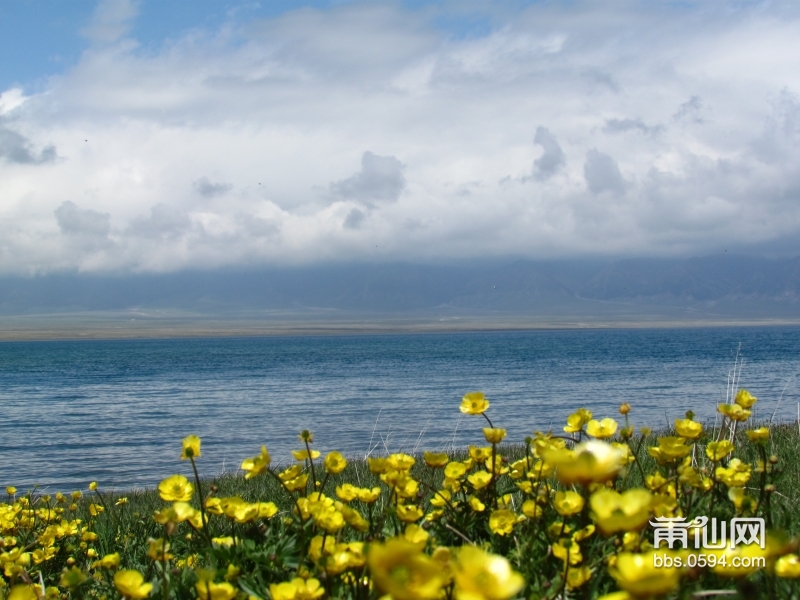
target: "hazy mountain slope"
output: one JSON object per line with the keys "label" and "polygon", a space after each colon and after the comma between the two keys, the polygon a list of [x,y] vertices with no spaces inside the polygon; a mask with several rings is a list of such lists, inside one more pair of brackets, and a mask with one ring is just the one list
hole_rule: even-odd
{"label": "hazy mountain slope", "polygon": [[637,311],[637,307],[680,307],[692,310],[712,306],[734,313],[738,310],[766,313],[776,310],[790,316],[800,313],[800,258],[777,259],[719,256],[687,259],[629,259],[613,262],[585,261],[515,261],[445,266],[397,264],[381,265],[356,264],[245,271],[184,272],[162,275],[103,276],[62,274],[38,277],[6,277],[0,279],[0,312],[7,315],[81,311],[160,309],[191,311],[204,314],[293,309],[363,311],[384,313],[462,311],[515,314],[577,313]]}

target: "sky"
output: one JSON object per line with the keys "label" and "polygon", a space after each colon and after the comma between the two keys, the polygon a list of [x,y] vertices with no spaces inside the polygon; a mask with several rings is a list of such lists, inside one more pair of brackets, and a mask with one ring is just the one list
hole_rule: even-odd
{"label": "sky", "polygon": [[692,256],[725,252],[800,254],[800,4],[793,2],[615,0],[521,1],[316,2],[208,0],[0,0],[0,274],[91,273],[168,273],[182,270],[343,262],[443,262],[502,257],[537,258]]}

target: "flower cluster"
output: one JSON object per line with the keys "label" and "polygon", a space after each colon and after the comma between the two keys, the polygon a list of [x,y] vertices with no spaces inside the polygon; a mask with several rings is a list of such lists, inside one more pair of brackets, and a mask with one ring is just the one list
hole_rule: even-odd
{"label": "flower cluster", "polygon": [[[619,406],[624,423],[581,408],[569,416],[562,432],[534,432],[522,446],[503,445],[507,431],[494,425],[488,415],[490,403],[480,391],[464,395],[460,412],[482,417],[485,444],[454,452],[395,453],[355,462],[336,451],[324,455],[313,447],[313,433],[303,430],[293,464],[275,467],[267,447],[241,463],[240,493],[223,493],[217,484],[199,479],[196,461],[201,458],[201,440],[194,435],[184,439],[179,458],[191,467],[193,480],[177,473],[158,484],[158,505],[144,512],[130,508],[138,501],[101,494],[94,483],[88,487],[93,494],[20,495],[7,487],[8,501],[0,504],[0,599],[21,600],[76,597],[145,599],[151,597],[215,600],[312,600],[320,598],[378,599],[504,600],[517,597],[634,599],[680,597],[721,588],[747,596],[762,588],[774,596],[796,594],[795,580],[800,578],[799,542],[777,527],[774,497],[781,474],[778,457],[768,455],[772,430],[764,426],[736,432],[750,417],[756,398],[742,389],[732,403],[719,406],[722,425],[708,430],[689,413],[661,436],[629,423],[630,405]],[[705,545],[709,522],[713,536],[724,535],[721,524],[735,518],[762,518],[766,529],[763,542]],[[658,546],[657,523],[685,523],[685,544]]]}

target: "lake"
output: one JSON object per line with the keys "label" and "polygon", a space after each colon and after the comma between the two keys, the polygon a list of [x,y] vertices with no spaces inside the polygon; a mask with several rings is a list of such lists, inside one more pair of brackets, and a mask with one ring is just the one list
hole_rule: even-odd
{"label": "lake", "polygon": [[276,462],[289,462],[301,428],[313,430],[318,450],[338,449],[349,455],[447,448],[482,441],[483,418],[462,416],[457,407],[464,392],[485,391],[494,425],[508,428],[509,440],[521,441],[534,430],[561,429],[566,415],[583,405],[599,417],[616,416],[619,403],[631,403],[633,424],[662,427],[692,409],[701,419],[714,419],[716,402],[724,401],[735,363],[742,368],[737,382],[759,397],[757,417],[769,419],[781,398],[775,419],[795,421],[799,399],[800,327],[729,327],[725,328],[540,330],[515,332],[390,335],[263,337],[152,340],[0,342],[0,399],[3,409],[0,443],[0,486],[14,485],[23,490],[37,483],[52,491],[85,488],[91,479],[120,490],[153,485],[174,472],[188,473],[186,463],[178,460],[182,437],[194,433],[204,440],[199,470],[206,476],[237,469],[243,458],[256,454],[265,443]]}

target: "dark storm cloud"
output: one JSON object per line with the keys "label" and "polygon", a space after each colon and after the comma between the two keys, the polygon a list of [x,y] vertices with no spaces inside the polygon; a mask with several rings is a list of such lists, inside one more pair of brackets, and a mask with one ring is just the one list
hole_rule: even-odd
{"label": "dark storm cloud", "polygon": [[110,231],[110,215],[89,209],[83,209],[79,207],[72,201],[64,201],[54,212],[57,222],[62,233],[69,235],[85,236],[90,237],[106,237]]}
{"label": "dark storm cloud", "polygon": [[191,225],[190,221],[185,213],[163,203],[159,203],[151,208],[150,216],[146,218],[133,219],[128,229],[131,234],[145,238],[174,237],[179,235],[186,231]]}
{"label": "dark storm cloud", "polygon": [[32,148],[30,141],[20,134],[0,125],[0,157],[10,163],[25,164],[40,164],[52,162],[56,159],[56,150],[54,146],[47,146],[42,151],[37,154]]}
{"label": "dark storm cloud", "polygon": [[589,190],[594,194],[599,194],[607,191],[617,193],[624,191],[625,184],[618,165],[616,161],[610,156],[592,148],[586,155],[586,161],[584,165],[584,176]]}
{"label": "dark storm cloud", "polygon": [[555,136],[545,127],[539,126],[536,131],[534,143],[541,146],[544,151],[542,155],[534,161],[534,178],[541,181],[550,177],[554,174],[566,164],[566,160],[565,155]]}
{"label": "dark storm cloud", "polygon": [[623,133],[631,131],[639,131],[647,135],[654,135],[663,130],[664,128],[658,125],[654,126],[649,126],[640,119],[634,119],[627,118],[623,119],[607,119],[603,131],[612,134],[619,133]]}
{"label": "dark storm cloud", "polygon": [[194,182],[193,185],[194,189],[202,196],[206,198],[211,198],[216,196],[220,196],[225,194],[233,189],[233,185],[228,183],[213,183],[206,177],[202,177]]}
{"label": "dark storm cloud", "polygon": [[361,225],[365,218],[365,213],[359,209],[353,208],[348,214],[343,224],[343,227],[349,229],[358,229]]}
{"label": "dark storm cloud", "polygon": [[376,202],[396,202],[406,185],[406,181],[403,171],[403,165],[395,156],[380,156],[368,151],[362,155],[361,170],[351,177],[331,184],[331,191],[335,194],[344,198],[362,201],[367,203]]}
{"label": "dark storm cloud", "polygon": [[705,104],[699,96],[695,95],[685,102],[681,104],[677,112],[673,115],[673,119],[678,120],[687,120],[694,123],[701,124],[705,122],[703,115],[703,113],[706,108]]}

